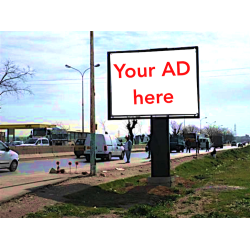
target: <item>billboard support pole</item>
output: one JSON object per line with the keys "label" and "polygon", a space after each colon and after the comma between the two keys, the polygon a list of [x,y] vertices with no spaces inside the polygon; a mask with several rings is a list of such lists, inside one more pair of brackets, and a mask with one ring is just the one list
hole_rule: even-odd
{"label": "billboard support pole", "polygon": [[151,177],[148,178],[148,184],[161,184],[170,187],[172,183],[170,173],[170,149],[169,126],[169,117],[165,118],[151,118],[151,153],[152,157],[151,162]]}

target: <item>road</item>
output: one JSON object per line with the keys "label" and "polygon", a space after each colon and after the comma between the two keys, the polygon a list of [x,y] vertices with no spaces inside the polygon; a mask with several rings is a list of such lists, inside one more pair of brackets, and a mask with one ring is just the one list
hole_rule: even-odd
{"label": "road", "polygon": [[[5,169],[0,170],[0,177],[11,175],[29,174],[40,173],[48,173],[51,168],[56,168],[56,162],[59,161],[61,168],[69,169],[68,162],[72,162],[72,172],[75,171],[75,162],[78,161],[79,163],[78,168],[85,171],[88,171],[90,167],[90,164],[86,162],[85,158],[76,159],[75,157],[69,157],[65,158],[60,158],[48,159],[38,160],[26,161],[20,162],[17,171],[13,173],[9,172],[9,170],[3,170]],[[144,163],[147,159],[147,152],[141,152],[139,153],[131,153],[131,162],[136,163]],[[97,167],[100,169],[109,168],[111,164],[110,162],[104,161],[97,159]],[[126,160],[120,160],[114,157],[112,160],[112,165],[121,164]],[[185,153],[171,153],[170,156],[171,159],[178,157],[182,155],[190,155]],[[224,150],[232,148],[236,148],[237,147],[225,146]],[[195,150],[191,150],[191,153],[195,153]],[[217,149],[218,152],[223,149]],[[205,150],[201,150],[201,152],[205,152]]]}

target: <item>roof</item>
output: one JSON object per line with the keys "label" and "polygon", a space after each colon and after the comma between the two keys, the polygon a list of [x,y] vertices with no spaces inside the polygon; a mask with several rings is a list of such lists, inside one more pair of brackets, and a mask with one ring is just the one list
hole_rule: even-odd
{"label": "roof", "polygon": [[0,124],[0,129],[24,129],[41,128],[51,128],[56,127],[56,125],[43,123],[39,124],[31,123],[25,123],[21,124],[23,123],[12,124],[8,123],[10,124]]}

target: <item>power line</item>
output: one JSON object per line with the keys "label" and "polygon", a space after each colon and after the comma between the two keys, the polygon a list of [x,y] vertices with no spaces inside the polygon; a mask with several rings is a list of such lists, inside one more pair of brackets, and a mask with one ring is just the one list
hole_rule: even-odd
{"label": "power line", "polygon": [[[37,80],[27,81],[30,82],[46,82],[63,81],[79,81],[79,79],[35,79]],[[247,68],[240,68],[224,69],[214,70],[210,70],[200,71],[203,72],[207,72],[220,71],[235,70],[250,69],[250,67],[245,67]],[[249,75],[250,73],[245,73],[247,74],[237,74],[223,75],[207,76],[200,76],[205,78],[216,77],[233,76],[242,75]],[[105,78],[106,77],[102,77],[98,78],[94,78],[98,80],[99,79],[104,80]],[[71,85],[74,84],[80,84],[80,82],[78,83],[71,83]],[[68,83],[59,83],[63,85],[66,84]],[[41,85],[39,84],[31,84],[34,85]],[[91,80],[88,78],[86,78],[86,80]],[[54,83],[53,85],[55,85]]]}
{"label": "power line", "polygon": [[248,68],[240,68],[226,69],[212,70],[208,70],[202,71],[200,72],[205,72],[218,71],[232,70],[237,70],[246,69],[250,69],[250,67],[246,67]]}

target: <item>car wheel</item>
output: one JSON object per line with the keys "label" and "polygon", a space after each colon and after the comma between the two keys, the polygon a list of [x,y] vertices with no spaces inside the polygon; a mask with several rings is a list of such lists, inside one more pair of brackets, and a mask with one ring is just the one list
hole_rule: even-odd
{"label": "car wheel", "polygon": [[90,162],[90,156],[86,155],[88,156],[84,156],[86,157],[86,161],[89,162]]}
{"label": "car wheel", "polygon": [[9,168],[10,172],[12,172],[16,171],[16,170],[18,166],[18,162],[17,161],[13,161],[10,166]]}
{"label": "car wheel", "polygon": [[76,154],[75,153],[76,158],[80,158],[80,155]]}
{"label": "car wheel", "polygon": [[124,152],[122,151],[120,158],[119,156],[120,160],[122,160],[124,159]]}
{"label": "car wheel", "polygon": [[112,155],[110,152],[108,156],[108,161],[111,161]]}

